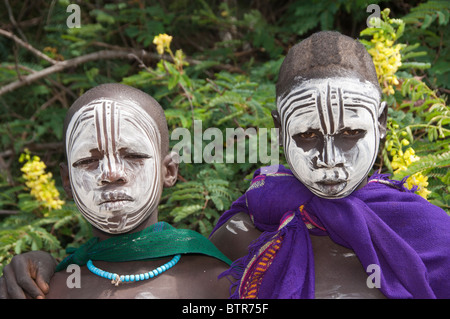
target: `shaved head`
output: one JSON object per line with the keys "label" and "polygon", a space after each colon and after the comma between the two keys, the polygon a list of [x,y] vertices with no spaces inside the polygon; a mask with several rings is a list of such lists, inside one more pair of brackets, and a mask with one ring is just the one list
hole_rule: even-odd
{"label": "shaved head", "polygon": [[343,78],[353,78],[372,83],[381,93],[378,82],[375,68],[371,57],[363,45],[358,41],[334,31],[322,31],[312,35],[291,48],[288,53],[280,69],[278,81],[276,87],[276,93],[277,97],[282,97],[294,87],[306,80],[336,77]]}

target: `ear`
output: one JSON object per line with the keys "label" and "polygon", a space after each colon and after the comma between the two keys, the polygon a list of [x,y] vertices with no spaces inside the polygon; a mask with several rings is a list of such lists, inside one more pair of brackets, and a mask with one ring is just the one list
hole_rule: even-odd
{"label": "ear", "polygon": [[273,110],[271,113],[274,123],[275,129],[276,127],[278,129],[278,133],[279,145],[282,145],[282,139],[283,133],[282,135],[281,120],[279,114],[277,110]]}
{"label": "ear", "polygon": [[380,139],[383,139],[386,135],[387,119],[388,111],[388,107],[386,103],[387,102],[382,101],[380,105],[380,111],[378,119],[378,126],[380,134]]}
{"label": "ear", "polygon": [[73,199],[73,196],[70,183],[69,173],[68,168],[66,163],[60,163],[59,165],[60,169],[60,173],[62,180],[63,187],[69,199]]}
{"label": "ear", "polygon": [[172,187],[176,183],[178,175],[178,171],[179,165],[177,159],[178,154],[174,152],[169,152],[163,160],[163,186],[166,187]]}

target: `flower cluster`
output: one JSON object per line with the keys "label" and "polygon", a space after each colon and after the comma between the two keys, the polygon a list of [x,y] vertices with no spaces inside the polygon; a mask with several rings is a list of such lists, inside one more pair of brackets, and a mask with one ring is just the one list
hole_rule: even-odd
{"label": "flower cluster", "polygon": [[[177,50],[174,55],[170,47],[171,42],[173,38],[172,36],[165,34],[160,34],[157,36],[155,36],[153,42],[156,46],[157,51],[161,56],[166,51],[170,56],[176,69],[180,74],[183,73],[183,66],[189,64],[185,61],[185,57],[183,52],[181,49]],[[168,71],[168,65],[164,64],[167,71]]]}
{"label": "flower cluster", "polygon": [[170,45],[173,37],[169,35],[165,34],[159,34],[159,35],[154,37],[153,42],[156,46],[156,47],[158,54],[162,55],[166,50],[170,50]]}
{"label": "flower cluster", "polygon": [[[394,44],[402,34],[404,29],[404,22],[399,19],[393,19],[389,18],[390,10],[387,8],[381,12],[382,18],[372,18],[373,24],[377,27],[365,29],[361,33],[361,35],[369,35],[373,38],[369,41],[362,40],[371,56],[374,63],[378,79],[379,82],[382,88],[382,92],[388,95],[394,94],[394,88],[392,87],[399,84],[398,78],[395,74],[400,66],[402,65],[402,57],[400,51],[407,45],[403,44]],[[395,27],[397,25],[397,30]]]}
{"label": "flower cluster", "polygon": [[[416,155],[414,149],[410,147],[404,152],[401,149],[397,150],[390,148],[393,147],[389,144],[387,148],[389,152],[390,151],[393,158],[391,165],[394,170],[394,174],[406,169],[412,163],[420,160],[420,157]],[[417,185],[416,193],[426,199],[431,192],[426,188],[428,185],[428,177],[423,175],[421,172],[417,172],[409,177],[408,178],[405,183],[407,188],[411,189]],[[409,141],[403,138],[402,143],[404,145],[408,145]]]}
{"label": "flower cluster", "polygon": [[388,95],[394,94],[393,84],[398,86],[399,82],[395,74],[400,66],[402,65],[400,51],[404,45],[400,44],[394,44],[395,38],[394,40],[392,34],[387,34],[381,29],[376,33],[374,34],[371,43],[373,43],[373,47],[367,50],[372,57],[375,67],[379,83],[382,87],[382,92]]}
{"label": "flower cluster", "polygon": [[395,74],[401,65],[401,57],[400,50],[403,46],[401,44],[393,45],[393,41],[385,38],[382,33],[382,29],[379,34],[375,34],[371,42],[375,43],[374,47],[368,50],[373,59],[379,82],[382,87],[382,92],[388,94],[386,95],[394,94],[393,85],[398,85],[399,83]]}
{"label": "flower cluster", "polygon": [[416,193],[422,197],[426,199],[431,192],[426,188],[428,185],[428,177],[423,175],[421,172],[418,172],[409,177],[406,182],[406,187],[411,190],[414,186],[418,186],[417,187]]}
{"label": "flower cluster", "polygon": [[[397,71],[402,64],[402,58],[401,51],[407,45],[395,43],[402,34],[404,30],[405,24],[402,20],[389,18],[390,9],[386,8],[381,12],[382,18],[374,18],[371,24],[377,27],[362,30],[361,35],[369,35],[372,37],[370,41],[362,41],[372,58],[376,71],[379,83],[382,88],[382,92],[387,95],[391,95],[395,93],[394,87],[400,84],[396,74]],[[408,166],[415,162],[419,161],[420,157],[416,155],[414,149],[408,146],[413,139],[410,129],[400,129],[398,124],[388,121],[388,132],[386,140],[386,149],[390,154],[392,158],[391,164],[394,174],[407,170]],[[428,185],[428,177],[423,175],[422,172],[417,172],[406,179],[405,186],[409,189],[416,187],[415,192],[419,195],[426,199],[431,192],[426,188]],[[408,148],[403,152],[404,146]],[[409,136],[409,140],[405,137]]]}
{"label": "flower cluster", "polygon": [[22,176],[26,181],[26,185],[30,190],[30,194],[38,200],[44,208],[50,209],[60,209],[65,202],[59,198],[59,193],[55,186],[55,182],[52,178],[52,172],[45,173],[46,166],[44,162],[42,162],[38,156],[31,157],[29,153],[24,153],[19,157],[19,162],[27,161],[20,170],[24,173]]}

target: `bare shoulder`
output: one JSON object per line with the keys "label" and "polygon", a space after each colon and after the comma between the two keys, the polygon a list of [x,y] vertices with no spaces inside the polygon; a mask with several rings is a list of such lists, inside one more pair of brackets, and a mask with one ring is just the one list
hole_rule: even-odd
{"label": "bare shoulder", "polygon": [[260,236],[262,232],[256,228],[248,214],[244,213],[237,213],[213,233],[210,239],[216,246],[220,250],[229,258],[233,261],[248,254],[248,248],[249,244]]}

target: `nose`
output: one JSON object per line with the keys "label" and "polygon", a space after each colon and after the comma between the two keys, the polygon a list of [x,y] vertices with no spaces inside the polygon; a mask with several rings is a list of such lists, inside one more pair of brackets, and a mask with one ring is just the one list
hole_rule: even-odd
{"label": "nose", "polygon": [[101,165],[101,173],[98,180],[98,184],[102,186],[112,184],[124,184],[128,181],[121,161],[115,158],[115,156],[105,156],[102,161],[100,167]]}
{"label": "nose", "polygon": [[319,155],[317,159],[317,168],[326,168],[343,167],[344,163],[344,158],[341,151],[337,148],[333,136],[324,136],[324,143],[322,151]]}

